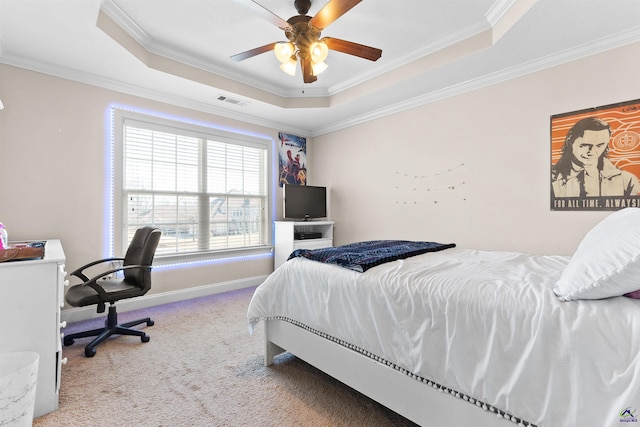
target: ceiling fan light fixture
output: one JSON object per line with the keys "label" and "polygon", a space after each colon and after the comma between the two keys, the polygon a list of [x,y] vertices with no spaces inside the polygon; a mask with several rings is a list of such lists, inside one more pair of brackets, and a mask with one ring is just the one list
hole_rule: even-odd
{"label": "ceiling fan light fixture", "polygon": [[294,5],[299,14],[285,21],[260,3],[264,0],[242,0],[250,5],[283,31],[288,41],[280,41],[271,43],[243,52],[230,56],[232,61],[242,61],[272,50],[281,64],[280,68],[289,75],[295,76],[299,61],[304,83],[312,83],[318,80],[316,76],[328,68],[325,60],[328,56],[329,49],[372,61],[379,60],[383,50],[340,39],[328,37],[321,38],[321,32],[329,25],[363,0],[329,0],[313,17],[307,16],[312,0],[295,0]]}
{"label": "ceiling fan light fixture", "polygon": [[284,64],[290,61],[291,56],[295,53],[295,47],[292,43],[288,42],[277,42],[274,47],[274,51],[275,55],[280,62]]}
{"label": "ceiling fan light fixture", "polygon": [[280,69],[287,74],[291,76],[295,76],[296,73],[297,63],[294,56],[290,57],[288,61],[283,63],[280,65]]}
{"label": "ceiling fan light fixture", "polygon": [[312,43],[309,48],[309,52],[311,56],[312,61],[317,64],[323,63],[326,58],[327,58],[329,49],[325,43],[320,41],[315,41],[317,42]]}
{"label": "ceiling fan light fixture", "polygon": [[327,69],[328,67],[328,65],[326,63],[322,62],[318,63],[312,63],[312,70],[314,75],[317,76]]}

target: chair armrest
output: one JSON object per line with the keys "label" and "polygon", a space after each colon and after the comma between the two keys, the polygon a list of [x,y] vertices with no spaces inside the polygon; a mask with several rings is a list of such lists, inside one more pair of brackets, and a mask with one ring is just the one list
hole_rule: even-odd
{"label": "chair armrest", "polygon": [[120,261],[124,261],[124,258],[120,257],[113,257],[111,258],[107,258],[93,261],[78,268],[69,274],[71,276],[75,276],[86,282],[91,280],[82,272],[86,269],[93,266],[103,263],[107,262]]}
{"label": "chair armrest", "polygon": [[[92,278],[87,280],[80,285],[85,286],[89,286],[95,290],[104,301],[109,301],[108,294],[103,287],[99,284],[98,280],[111,274],[126,270],[135,269],[141,269],[146,268],[150,269],[153,267],[150,265],[129,265],[110,270],[102,273]],[[117,258],[112,260],[118,260]]]}

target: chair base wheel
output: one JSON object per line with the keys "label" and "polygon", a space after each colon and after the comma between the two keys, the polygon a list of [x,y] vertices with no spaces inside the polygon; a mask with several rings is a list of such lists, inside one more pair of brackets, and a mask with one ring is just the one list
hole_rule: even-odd
{"label": "chair base wheel", "polygon": [[63,342],[66,347],[72,345],[77,338],[91,337],[95,337],[85,348],[85,353],[86,357],[93,357],[96,353],[96,347],[113,335],[134,336],[139,336],[141,340],[144,344],[150,340],[150,336],[144,332],[133,327],[138,325],[145,324],[148,326],[154,326],[154,321],[149,318],[139,319],[134,321],[118,324],[117,319],[117,314],[115,306],[111,304],[109,311],[104,327],[82,332],[71,334],[63,337]]}

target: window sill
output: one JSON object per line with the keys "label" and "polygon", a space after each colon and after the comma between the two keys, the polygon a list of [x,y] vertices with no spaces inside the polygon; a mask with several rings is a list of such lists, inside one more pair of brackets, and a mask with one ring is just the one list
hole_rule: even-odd
{"label": "window sill", "polygon": [[233,249],[216,251],[206,251],[181,254],[160,255],[156,255],[153,264],[154,268],[159,268],[179,265],[184,266],[191,264],[201,264],[227,262],[232,262],[265,257],[273,257],[273,246],[260,246],[262,247]]}

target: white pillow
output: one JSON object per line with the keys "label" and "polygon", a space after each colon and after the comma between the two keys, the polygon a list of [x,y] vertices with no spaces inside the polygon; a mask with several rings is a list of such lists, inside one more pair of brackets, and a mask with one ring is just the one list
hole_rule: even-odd
{"label": "white pillow", "polygon": [[599,299],[622,295],[640,289],[640,208],[625,208],[609,215],[589,231],[581,242],[554,289],[554,293],[563,301],[579,299]]}

